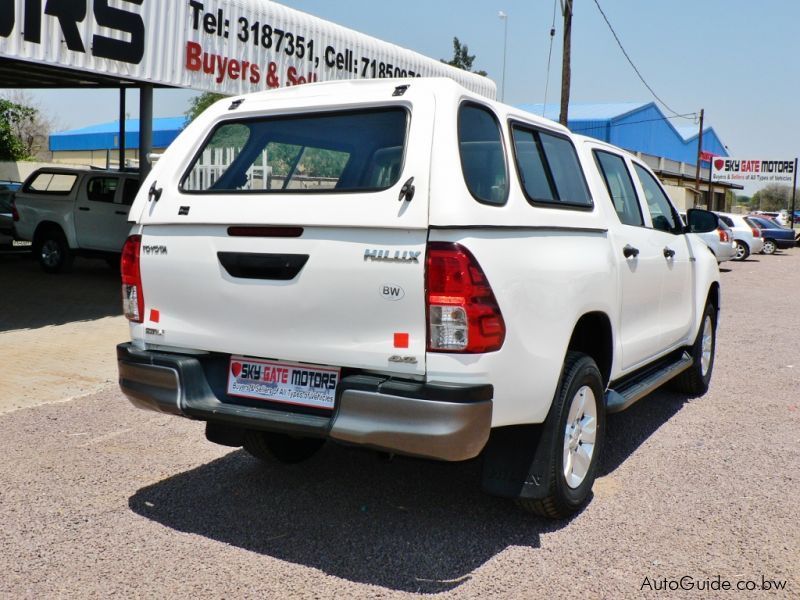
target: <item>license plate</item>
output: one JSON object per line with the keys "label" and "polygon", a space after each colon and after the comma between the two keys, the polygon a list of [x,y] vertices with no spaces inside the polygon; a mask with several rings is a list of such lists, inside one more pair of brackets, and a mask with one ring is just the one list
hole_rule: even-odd
{"label": "license plate", "polygon": [[263,360],[234,356],[230,359],[227,388],[227,393],[232,396],[242,397],[331,410],[334,408],[336,389],[340,375],[340,369]]}

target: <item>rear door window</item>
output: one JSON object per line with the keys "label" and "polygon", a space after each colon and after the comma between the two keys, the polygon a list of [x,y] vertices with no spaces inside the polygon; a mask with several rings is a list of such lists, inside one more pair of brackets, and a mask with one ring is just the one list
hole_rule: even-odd
{"label": "rear door window", "polygon": [[87,199],[94,202],[100,202],[113,203],[114,201],[119,181],[117,177],[96,177],[89,180],[87,187]]}
{"label": "rear door window", "polygon": [[386,108],[251,119],[225,122],[217,126],[200,150],[182,181],[181,191],[199,193],[247,193],[302,192],[315,193],[369,191],[387,189],[397,183],[401,174],[406,140],[408,113],[403,107]]}
{"label": "rear door window", "polygon": [[629,171],[622,157],[608,152],[596,150],[594,154],[620,222],[625,225],[640,226],[644,225],[641,209]]}
{"label": "rear door window", "polygon": [[567,138],[520,124],[515,122],[512,127],[515,160],[519,175],[526,197],[530,203],[562,208],[591,209],[593,205],[586,181],[574,147]]}
{"label": "rear door window", "polygon": [[463,175],[468,188],[475,199],[482,203],[499,206],[506,204],[508,193],[508,174],[504,146],[499,122],[492,111],[481,105],[468,102],[462,104],[459,110],[458,127],[459,148]]}

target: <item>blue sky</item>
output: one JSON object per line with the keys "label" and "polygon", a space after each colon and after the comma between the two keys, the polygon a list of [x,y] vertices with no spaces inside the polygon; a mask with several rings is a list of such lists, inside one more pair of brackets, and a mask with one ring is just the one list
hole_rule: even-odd
{"label": "blue sky", "polygon": [[[800,3],[792,0],[675,0],[658,2],[639,0],[599,0],[631,57],[657,94],[679,113],[694,113],[705,107],[707,120],[717,131],[733,155],[782,158],[800,155],[800,130],[797,115]],[[554,5],[553,0],[406,0],[402,3],[372,0],[286,0],[282,3],[436,58],[449,58],[452,54],[452,38],[457,35],[477,57],[475,68],[486,70],[500,87],[503,50],[503,24],[496,14],[502,9],[509,15],[505,100],[512,104],[543,102],[549,37]],[[592,0],[574,0],[572,101],[579,102],[651,101],[652,97],[626,61]],[[77,127],[117,118],[117,93],[113,91],[57,91],[30,92],[43,109],[53,116],[61,129]],[[155,116],[175,116],[185,111],[191,91],[157,91]],[[557,102],[560,88],[561,26],[558,8],[548,101]],[[133,92],[129,98],[129,111],[136,117],[137,101]],[[677,119],[675,124],[690,124],[691,120]]]}

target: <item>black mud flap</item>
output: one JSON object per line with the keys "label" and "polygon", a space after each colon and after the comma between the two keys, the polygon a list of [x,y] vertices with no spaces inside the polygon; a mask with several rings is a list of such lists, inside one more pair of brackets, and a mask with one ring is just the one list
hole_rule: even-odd
{"label": "black mud flap", "polygon": [[552,454],[556,445],[553,437],[555,429],[550,423],[554,419],[552,407],[544,424],[518,425],[493,429],[484,451],[483,456],[482,489],[489,494],[509,498],[543,499],[550,494]]}
{"label": "black mud flap", "polygon": [[223,423],[206,422],[206,437],[208,441],[217,444],[230,447],[242,447],[244,443],[244,437],[245,429]]}

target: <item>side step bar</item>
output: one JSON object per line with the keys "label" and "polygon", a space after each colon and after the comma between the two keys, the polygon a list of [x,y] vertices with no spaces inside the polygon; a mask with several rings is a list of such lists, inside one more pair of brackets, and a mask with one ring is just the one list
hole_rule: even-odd
{"label": "side step bar", "polygon": [[606,409],[608,413],[616,413],[624,410],[665,383],[690,367],[694,359],[685,351],[682,356],[676,362],[670,363],[656,370],[645,373],[642,377],[626,382],[619,389],[609,389],[606,394]]}

